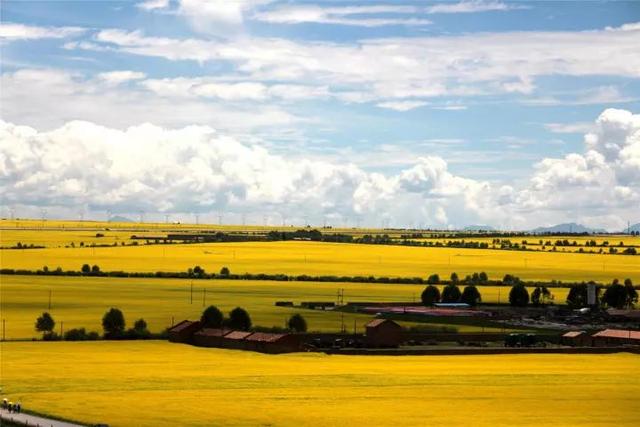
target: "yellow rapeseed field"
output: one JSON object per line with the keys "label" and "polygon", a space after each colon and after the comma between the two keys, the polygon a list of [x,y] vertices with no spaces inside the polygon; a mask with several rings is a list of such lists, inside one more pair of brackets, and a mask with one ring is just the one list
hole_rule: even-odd
{"label": "yellow rapeseed field", "polygon": [[[284,325],[286,318],[297,312],[303,314],[311,330],[328,331],[337,331],[341,329],[343,316],[337,312],[295,309],[273,306],[276,300],[292,301],[297,305],[304,301],[336,301],[338,289],[344,289],[344,301],[419,301],[424,285],[396,285],[340,283],[246,281],[230,281],[218,280],[194,281],[193,303],[191,303],[191,284],[190,280],[168,279],[132,279],[80,277],[22,276],[0,276],[0,317],[5,320],[6,339],[30,338],[39,336],[34,329],[35,319],[44,311],[49,311],[57,322],[56,331],[82,327],[101,332],[101,317],[111,307],[118,307],[123,311],[129,326],[138,318],[144,318],[152,331],[159,332],[171,324],[171,320],[194,319],[199,317],[203,309],[204,296],[207,305],[214,304],[226,312],[237,306],[245,307],[251,314],[254,324],[267,327]],[[480,287],[484,301],[491,302],[507,298],[508,288]],[[354,321],[359,332],[371,316],[344,314],[344,322],[348,330],[353,331]],[[553,289],[553,293],[560,303],[566,298],[566,289]],[[459,331],[481,331],[479,326],[454,325]],[[52,303],[49,310],[49,291]]]}
{"label": "yellow rapeseed field", "polygon": [[284,242],[256,242],[173,245],[150,245],[100,248],[57,248],[18,250],[0,250],[0,264],[5,268],[39,269],[43,267],[79,270],[83,263],[99,265],[102,270],[116,270],[149,272],[162,271],[184,271],[198,264],[208,271],[218,271],[226,265],[235,273],[274,273],[319,275],[410,276],[426,277],[435,272],[446,278],[454,271],[461,276],[484,270],[491,278],[498,279],[509,273],[530,280],[555,280],[574,281],[593,280],[608,282],[615,278],[622,279],[629,277],[640,283],[640,256],[508,251],[447,248],[436,248],[288,241]]}
{"label": "yellow rapeseed field", "polygon": [[409,356],[331,356],[309,353],[273,356],[241,351],[198,348],[180,344],[150,342],[2,343],[2,391],[14,400],[20,400],[25,408],[90,423],[106,423],[114,427],[123,426],[328,426],[448,425],[453,426],[636,426],[640,424],[638,407],[640,391],[640,357],[630,354],[594,355]]}

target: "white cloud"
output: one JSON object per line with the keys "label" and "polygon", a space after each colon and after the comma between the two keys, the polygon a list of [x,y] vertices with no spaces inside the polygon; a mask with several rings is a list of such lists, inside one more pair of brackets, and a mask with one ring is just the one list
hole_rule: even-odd
{"label": "white cloud", "polygon": [[527,8],[527,6],[510,4],[507,4],[501,1],[475,0],[469,0],[456,3],[445,2],[428,7],[427,12],[434,14],[444,14],[467,13],[473,13],[493,11],[503,11]]}
{"label": "white cloud", "polygon": [[576,122],[574,123],[548,123],[544,125],[546,129],[552,132],[557,133],[569,134],[570,133],[586,133],[592,131],[594,128],[594,124],[587,122]]}
{"label": "white cloud", "polygon": [[145,73],[133,71],[125,70],[123,71],[115,71],[99,73],[98,78],[104,81],[108,84],[113,85],[118,85],[130,81],[138,80],[143,79],[147,76]]}
{"label": "white cloud", "polygon": [[[231,132],[250,131],[269,127],[284,130],[303,120],[276,105],[248,103],[231,105],[220,98],[207,98],[199,96],[181,98],[178,109],[175,97],[170,94],[171,84],[164,84],[162,95],[143,88],[139,85],[153,80],[140,80],[143,76],[133,72],[99,75],[95,78],[88,78],[80,74],[57,69],[23,69],[13,72],[7,72],[1,75],[0,114],[5,120],[27,123],[42,128],[58,127],[67,121],[77,119],[101,123],[107,126],[122,128],[145,122],[153,122],[159,125],[173,127],[196,123],[208,125]],[[219,95],[229,97],[239,94],[240,88],[232,87],[219,89]],[[179,83],[174,83],[177,95],[183,90]],[[115,84],[127,81],[133,82],[127,85]]]}
{"label": "white cloud", "polygon": [[[349,44],[295,41],[272,38],[253,38],[243,37],[225,41],[198,38],[178,39],[146,36],[141,31],[104,30],[97,33],[93,44],[67,44],[68,48],[89,49],[99,48],[131,54],[164,58],[173,61],[194,61],[232,67],[235,78],[247,81],[275,81],[283,83],[328,86],[340,98],[349,102],[379,102],[396,101],[405,98],[430,98],[448,95],[471,96],[518,93],[531,96],[536,90],[535,79],[540,76],[559,75],[572,76],[607,75],[631,78],[640,78],[640,49],[637,42],[640,30],[631,27],[623,31],[605,30],[570,32],[511,32],[386,39],[369,39]],[[553,105],[560,102],[587,104],[630,101],[614,86],[601,86],[561,99],[534,98],[522,100],[529,104]]]}
{"label": "white cloud", "polygon": [[442,219],[442,212],[450,205],[475,209],[481,196],[474,193],[484,188],[485,184],[457,177],[448,172],[446,163],[439,157],[421,157],[415,166],[397,175],[389,176],[366,172],[352,164],[293,159],[274,155],[262,147],[242,144],[207,127],[193,126],[172,130],[146,124],[130,127],[123,131],[99,126],[89,122],[74,121],[52,131],[41,132],[31,128],[0,122],[0,186],[7,204],[50,206],[73,206],[84,205],[97,210],[110,209],[115,212],[158,211],[178,212],[243,211],[256,210],[285,213],[291,217],[306,215],[361,216],[373,221],[380,210],[391,216],[405,214],[394,202],[430,204],[424,212],[437,212],[436,217]]}
{"label": "white cloud", "polygon": [[407,111],[418,108],[429,104],[423,101],[389,101],[387,102],[383,102],[376,104],[379,107],[393,110],[402,112]]}
{"label": "white cloud", "polygon": [[76,36],[86,32],[86,29],[77,27],[47,27],[33,26],[16,23],[4,22],[0,25],[0,40],[12,41],[13,40],[27,40],[53,38],[64,38]]}
{"label": "white cloud", "polygon": [[395,225],[422,224],[442,227],[480,222],[504,228],[531,228],[540,224],[574,221],[615,229],[636,211],[640,203],[640,116],[624,110],[607,109],[599,116],[592,132],[585,137],[585,151],[543,160],[536,165],[530,179],[519,185],[495,185],[453,174],[444,158],[416,149],[413,163],[397,172],[388,174],[372,173],[343,161],[313,161],[303,157],[278,156],[259,145],[242,143],[206,126],[189,126],[177,129],[168,129],[148,124],[138,125],[121,130],[101,126],[88,122],[72,121],[49,132],[4,122],[0,123],[0,189],[7,205],[36,206],[87,206],[95,210],[110,209],[115,212],[209,212],[221,210],[228,212],[265,212],[294,218],[326,216],[332,218],[361,218],[364,224],[380,224],[381,219],[392,219]]}
{"label": "white cloud", "polygon": [[371,6],[355,6],[323,7],[315,5],[286,5],[256,13],[251,17],[257,20],[270,23],[287,24],[315,23],[354,26],[373,27],[396,25],[413,26],[422,26],[432,24],[429,20],[412,17],[408,18],[397,18],[365,16],[381,14],[414,14],[420,10],[416,7],[408,6],[381,5]]}
{"label": "white cloud", "polygon": [[169,7],[170,1],[168,0],[149,0],[136,4],[137,7],[141,9],[151,11],[151,10],[164,9]]}

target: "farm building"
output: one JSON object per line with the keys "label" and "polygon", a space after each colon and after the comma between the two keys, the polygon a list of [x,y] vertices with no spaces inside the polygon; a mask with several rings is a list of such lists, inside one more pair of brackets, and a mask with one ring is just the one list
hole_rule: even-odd
{"label": "farm building", "polygon": [[592,338],[584,331],[571,331],[562,335],[561,340],[562,345],[574,346],[592,346]]}
{"label": "farm building", "polygon": [[201,325],[199,321],[195,321],[183,320],[169,329],[168,332],[169,337],[169,341],[181,343],[190,342],[195,332],[199,330]]}
{"label": "farm building", "polygon": [[234,349],[246,349],[246,343],[245,339],[253,332],[239,331],[232,331],[224,336],[224,338],[221,342],[221,347],[225,348]]}
{"label": "farm building", "polygon": [[226,329],[204,328],[195,333],[193,336],[193,341],[195,345],[205,347],[222,347],[223,337],[232,330]]}
{"label": "farm building", "polygon": [[301,345],[299,336],[292,334],[263,333],[257,332],[250,335],[245,338],[245,349],[265,353],[269,353],[273,354],[293,352],[299,351]]}
{"label": "farm building", "polygon": [[394,321],[387,319],[376,319],[365,324],[366,330],[365,342],[367,347],[397,347],[403,342],[403,335],[402,328]]}
{"label": "farm building", "polygon": [[601,347],[605,347],[623,345],[640,345],[640,331],[612,329],[607,329],[597,333],[592,336],[594,346]]}

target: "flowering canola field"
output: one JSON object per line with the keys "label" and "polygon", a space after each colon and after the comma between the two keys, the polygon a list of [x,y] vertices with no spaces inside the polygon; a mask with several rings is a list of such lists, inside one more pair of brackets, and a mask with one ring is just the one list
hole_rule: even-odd
{"label": "flowering canola field", "polygon": [[200,348],[157,341],[147,342],[106,342],[50,343],[36,342],[2,343],[2,391],[15,400],[20,400],[25,408],[89,423],[106,423],[112,426],[255,426],[259,425],[292,426],[341,425],[378,426],[398,425],[499,426],[640,426],[638,399],[640,392],[640,376],[632,374],[640,369],[640,357],[630,354],[596,355],[409,356],[331,356],[307,353],[274,356],[248,352]]}
{"label": "flowering canola field", "polygon": [[198,265],[209,271],[218,271],[225,265],[235,273],[279,273],[290,274],[405,277],[410,276],[426,277],[435,272],[446,278],[454,271],[463,277],[474,272],[484,271],[493,279],[502,278],[507,272],[528,280],[557,280],[572,281],[595,280],[608,283],[615,278],[622,280],[628,277],[640,283],[640,256],[511,251],[447,248],[431,248],[293,241],[281,242],[256,242],[171,245],[150,245],[97,248],[53,248],[20,250],[12,249],[0,250],[0,263],[3,268],[28,269],[36,270],[46,266],[50,269],[79,270],[84,263],[99,265],[105,271],[117,270],[149,272],[162,271],[184,271]]}
{"label": "flowering canola field", "polygon": [[[44,311],[49,311],[56,321],[56,332],[82,327],[101,332],[101,317],[111,307],[119,307],[123,312],[130,327],[137,318],[145,318],[152,332],[159,332],[171,324],[172,318],[177,322],[183,319],[196,319],[202,314],[203,303],[216,305],[226,313],[238,305],[249,311],[254,324],[265,327],[284,326],[285,320],[297,311],[304,315],[310,330],[327,331],[340,331],[342,324],[342,315],[338,312],[298,309],[273,306],[276,300],[292,301],[297,305],[304,301],[336,301],[338,289],[344,289],[344,301],[418,301],[425,285],[396,285],[341,283],[202,280],[194,281],[193,303],[191,299],[191,281],[175,279],[133,279],[82,277],[18,276],[0,276],[0,313],[5,322],[6,339],[39,337],[34,328],[35,319]],[[508,288],[480,287],[484,301],[491,302],[507,298]],[[355,320],[357,330],[362,331],[362,327],[372,317],[345,313],[344,322],[348,330],[352,332]],[[561,303],[566,297],[567,289],[552,289],[556,299]],[[481,331],[482,327],[467,325],[454,325],[460,331]],[[51,290],[51,309],[49,309],[49,294]]]}

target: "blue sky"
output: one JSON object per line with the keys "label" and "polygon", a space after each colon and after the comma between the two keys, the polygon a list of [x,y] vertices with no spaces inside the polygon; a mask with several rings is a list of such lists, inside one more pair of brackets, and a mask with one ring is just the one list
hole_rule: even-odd
{"label": "blue sky", "polygon": [[[31,213],[43,207],[70,216],[69,205],[97,214],[105,209],[126,213],[142,210],[159,215],[167,212],[187,218],[193,211],[213,215],[224,211],[230,222],[257,209],[277,218],[329,218],[336,223],[378,222],[389,216],[399,226],[457,227],[483,221],[502,228],[520,228],[561,221],[581,221],[594,226],[616,228],[630,220],[640,222],[634,206],[640,194],[635,176],[636,115],[618,125],[628,132],[617,159],[600,150],[608,171],[588,156],[595,146],[607,147],[606,138],[620,136],[597,119],[608,109],[637,113],[640,96],[640,2],[508,2],[492,0],[437,2],[364,2],[151,0],[147,1],[2,1],[2,119],[13,126],[29,126],[63,148],[67,142],[50,136],[66,124],[82,121],[127,135],[127,129],[149,123],[166,131],[205,125],[244,148],[260,151],[273,162],[285,161],[286,176],[276,178],[266,168],[259,177],[227,183],[228,171],[199,152],[192,155],[208,164],[208,171],[185,170],[194,180],[188,188],[206,188],[207,197],[169,197],[147,173],[98,184],[80,171],[49,177],[77,190],[42,196],[34,182],[34,191],[24,192],[26,171],[5,168],[5,205]],[[586,188],[589,198],[570,206],[560,203],[580,185],[593,185],[584,175],[599,176],[600,189]],[[308,188],[299,186],[322,185],[327,201],[301,195]],[[137,201],[142,191],[157,193],[158,201],[145,206]],[[88,197],[97,187],[111,195],[111,201]],[[585,134],[594,132],[597,142],[585,144]],[[574,170],[577,176],[559,176],[557,170]],[[38,155],[38,164],[46,170],[46,161]],[[236,167],[257,168],[251,161]],[[309,171],[299,171],[299,165],[309,163]],[[550,200],[549,192],[558,194],[558,200]]]}

